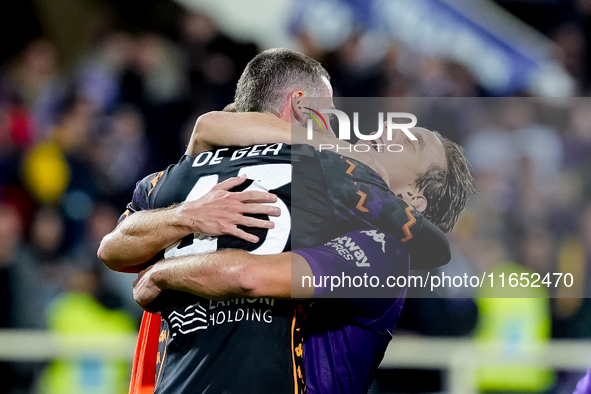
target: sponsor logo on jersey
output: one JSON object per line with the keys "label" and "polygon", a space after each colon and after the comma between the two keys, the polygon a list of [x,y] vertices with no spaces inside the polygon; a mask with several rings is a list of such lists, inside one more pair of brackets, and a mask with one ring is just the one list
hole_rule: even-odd
{"label": "sponsor logo on jersey", "polygon": [[334,248],[340,256],[341,255],[346,261],[355,261],[355,264],[359,267],[370,267],[370,263],[367,261],[368,259],[365,252],[355,243],[351,237],[347,236],[342,236],[331,241],[324,245]]}
{"label": "sponsor logo on jersey", "polygon": [[167,319],[171,327],[172,337],[176,337],[177,334],[185,335],[200,330],[205,330],[212,327],[227,323],[234,323],[243,321],[248,322],[259,322],[271,324],[273,320],[273,308],[275,304],[275,300],[267,297],[249,299],[239,298],[226,301],[215,301],[209,300],[209,303],[204,305],[200,302],[184,307],[178,308],[170,313]]}
{"label": "sponsor logo on jersey", "polygon": [[381,248],[383,253],[385,253],[385,245],[386,247],[385,234],[381,233],[375,230],[364,230],[359,232],[367,235],[374,238],[373,239],[374,241],[381,244]]}

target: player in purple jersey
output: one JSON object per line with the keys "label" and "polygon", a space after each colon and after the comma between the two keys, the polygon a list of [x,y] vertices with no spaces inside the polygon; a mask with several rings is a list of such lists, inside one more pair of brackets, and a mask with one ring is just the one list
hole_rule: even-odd
{"label": "player in purple jersey", "polygon": [[[404,293],[390,293],[390,299],[369,300],[347,297],[340,300],[317,300],[310,310],[302,328],[305,340],[303,350],[305,368],[303,369],[308,390],[317,393],[330,393],[334,392],[353,393],[367,392],[375,371],[383,356],[402,306]],[[290,283],[292,271],[308,273],[314,276],[338,275],[352,269],[341,256],[325,246],[301,251],[304,260],[285,256],[251,256],[238,251],[226,252],[219,256],[197,256],[159,263],[144,274],[136,287],[136,297],[141,305],[146,306],[159,294],[161,288],[177,288],[207,297],[219,297],[225,295],[230,297],[267,296],[285,298],[290,296]],[[381,243],[369,239],[377,251],[371,258],[392,271],[389,275],[404,275],[408,267],[408,255],[405,249],[389,249],[386,256],[381,248]],[[376,217],[388,217],[383,210],[388,197],[365,189],[367,197],[364,207]],[[339,178],[337,173],[328,172],[328,178],[342,184],[347,178]],[[374,178],[374,187],[381,186],[379,190],[388,190],[386,184]],[[331,151],[326,160],[326,168],[333,168],[336,163],[329,161],[334,155]],[[295,296],[312,296],[304,292]],[[375,264],[371,269],[376,269],[380,264]],[[352,176],[357,172],[353,169]]]}
{"label": "player in purple jersey", "polygon": [[574,394],[591,394],[591,368],[584,377],[580,379],[573,393]]}
{"label": "player in purple jersey", "polygon": [[[235,250],[221,251],[214,256],[200,255],[156,263],[151,269],[142,274],[135,288],[137,300],[143,305],[147,305],[159,296],[163,289],[181,289],[210,298],[218,299],[222,298],[267,296],[278,298],[321,296],[327,292],[327,288],[302,286],[298,281],[291,286],[293,277],[310,276],[358,276],[366,274],[384,279],[389,276],[406,276],[409,268],[409,254],[397,239],[387,234],[372,229],[350,232],[319,247],[297,249],[289,253],[270,256],[258,256]],[[295,365],[295,373],[304,378],[308,393],[366,393],[369,389],[375,372],[383,356],[400,313],[406,292],[406,288],[391,288],[388,298],[369,299],[351,297],[351,290],[342,289],[334,294],[343,298],[327,300],[319,300],[302,311],[306,316],[301,327],[304,340],[304,347],[297,345],[295,356],[303,356],[303,368]],[[348,259],[350,250],[341,246],[349,243],[355,251],[362,251],[367,258],[367,266],[358,266],[353,259]]]}
{"label": "player in purple jersey", "polygon": [[[167,346],[166,361],[157,392],[185,392],[179,385],[180,381],[198,391],[211,382],[214,391],[221,391],[220,380],[229,392],[236,389],[228,385],[234,383],[266,392],[286,381],[290,368],[303,378],[305,369],[302,364],[312,357],[312,351],[302,360],[303,348],[297,343],[293,350],[298,365],[287,364],[289,353],[282,355],[289,347],[285,340],[289,338],[282,325],[289,329],[291,318],[288,305],[277,299],[290,298],[291,269],[300,267],[279,256],[274,257],[277,261],[271,265],[264,257],[261,265],[238,267],[222,262],[208,266],[212,271],[193,271],[207,290],[195,286],[191,281],[158,286],[152,281],[158,277],[183,272],[182,266],[191,266],[196,261],[179,258],[167,259],[142,275],[142,284],[137,285],[138,301],[149,309],[153,300],[141,295],[141,288],[186,291],[167,299],[162,315],[170,327],[171,339]],[[319,153],[308,146],[270,144],[238,149],[226,149],[200,156],[184,158],[161,175],[154,187],[151,176],[140,182],[129,208],[133,211],[153,207],[167,206],[195,190],[195,185],[210,176],[223,177],[245,168],[255,168],[263,163],[269,170],[287,160],[293,168],[293,180],[308,180],[295,199],[289,189],[281,187],[273,191],[286,203],[290,200],[291,212],[282,214],[292,217],[292,245],[314,246],[322,239],[328,239],[350,228],[377,225],[402,239],[406,238],[403,229],[408,220],[408,205],[392,195],[384,181],[361,163],[340,157],[331,152]],[[387,292],[387,300],[354,304],[350,298],[317,304],[309,310],[303,303],[294,324],[305,323],[298,317],[308,314],[311,324],[301,325],[301,334],[308,338],[318,335],[318,350],[323,340],[332,336],[342,342],[348,342],[354,332],[376,343],[371,352],[361,341],[353,341],[346,349],[324,349],[329,358],[316,357],[311,365],[325,365],[319,370],[339,371],[340,360],[361,360],[368,357],[375,363],[359,365],[357,384],[369,387],[370,378],[382,355],[400,310],[399,289]],[[358,274],[376,274],[381,262],[384,281],[386,276],[405,273],[408,268],[408,251],[396,252],[395,244],[387,247],[384,233],[374,228],[366,231],[360,240],[337,238],[334,242],[345,242],[340,252],[347,256],[347,247],[361,254]],[[262,325],[254,332],[248,328],[251,311],[234,300],[239,296],[255,299],[259,293],[275,298],[265,317],[274,325]],[[243,245],[228,237],[220,237],[204,246],[222,249],[238,247],[255,252],[270,240],[269,234],[259,233],[262,243]],[[208,250],[192,235],[166,251],[166,256],[195,253],[194,247]],[[406,244],[421,240],[431,224],[413,215],[413,236]],[[223,356],[229,350],[236,361],[246,357],[259,367],[254,370],[229,364]],[[361,246],[367,237],[379,249],[382,260],[378,262]],[[195,320],[195,303],[209,305],[201,320]],[[205,157],[218,157],[219,163],[203,169],[190,165],[195,163],[206,165]],[[432,257],[444,263],[449,257],[448,250],[442,249]],[[326,326],[326,317],[340,309],[348,311],[331,319],[331,331]],[[420,247],[416,253],[433,252],[437,244],[435,238],[429,242],[430,248]],[[204,354],[213,354],[217,356],[209,359],[208,369],[199,366]],[[334,272],[345,260],[343,255],[334,253]],[[206,298],[222,299],[231,303],[210,303],[187,293]],[[260,154],[250,157],[245,153],[241,159],[231,160],[242,152],[254,152],[255,147]],[[371,330],[361,325],[364,320],[375,323]],[[329,388],[339,380],[321,379]],[[327,265],[322,269],[329,270],[330,254],[325,251]],[[365,194],[362,206],[355,190]],[[303,234],[296,229],[302,222],[306,223]],[[187,281],[194,276],[182,273],[180,278]],[[235,380],[223,379],[224,374],[231,374]],[[189,351],[199,342],[199,352]],[[236,319],[246,322],[236,328]],[[238,272],[245,273],[240,279],[234,276]],[[293,328],[291,335],[295,342],[296,333]],[[236,255],[231,261],[242,262]],[[330,308],[321,314],[323,305]],[[262,162],[261,156],[271,155]],[[255,180],[263,178],[251,174]],[[342,270],[343,275],[354,274]],[[281,230],[279,225],[273,231]]]}
{"label": "player in purple jersey", "polygon": [[[302,326],[306,341],[303,351],[305,365],[302,374],[306,374],[306,385],[314,392],[334,392],[334,388],[342,385],[340,392],[362,392],[367,390],[389,340],[401,307],[403,294],[392,293],[390,299],[374,301],[347,299],[324,302],[319,301],[310,309],[306,324]],[[291,259],[282,260],[276,255],[271,259],[262,257],[262,264],[243,267],[248,277],[256,278],[256,282],[232,281],[232,272],[244,271],[230,263],[242,261],[237,255],[224,255],[230,260],[219,262],[213,259],[209,267],[214,269],[209,274],[198,270],[192,271],[200,282],[215,293],[202,293],[196,283],[177,283],[177,289],[190,290],[199,295],[212,298],[267,295],[277,298],[290,297],[290,274],[293,267]],[[157,264],[142,277],[144,283],[137,286],[138,293],[142,287],[158,289],[156,283],[165,288],[175,288],[173,283],[153,281],[169,269],[176,273],[183,272],[182,268],[198,264],[204,268],[208,266],[196,260],[185,260],[181,258]],[[367,195],[364,206],[376,218],[389,216],[382,211],[386,195],[380,195],[388,190],[387,186],[376,177],[364,180],[370,185]],[[384,255],[381,244],[371,239],[371,244],[377,245],[382,258],[381,262],[403,275],[408,268],[408,255],[404,249],[396,259],[395,249],[388,248],[388,255]],[[327,178],[343,185],[347,178],[339,178],[339,172],[345,174],[351,166],[346,159],[338,159],[344,164],[341,171],[329,172]],[[317,255],[316,261],[326,262],[330,266],[330,255],[325,249],[322,253],[309,250],[307,262],[312,261],[309,257]],[[351,180],[359,181],[364,166],[360,164],[351,171]],[[332,152],[325,160],[326,167],[331,171],[337,163],[326,161],[335,156]],[[347,262],[336,255],[332,257],[336,267]],[[323,266],[316,263],[311,275],[319,275]],[[228,287],[217,287],[216,278],[224,278],[223,285]],[[158,198],[158,185],[151,194],[151,198]],[[279,294],[271,291],[282,288],[287,293]],[[189,279],[191,275],[183,273],[180,278]],[[283,278],[287,280],[281,286],[277,281]],[[147,201],[141,194],[137,201]],[[245,293],[240,293],[240,289],[251,289]],[[160,182],[166,179],[163,175]],[[328,196],[326,200],[334,199]],[[262,145],[261,150],[267,149]]]}
{"label": "player in purple jersey", "polygon": [[[351,323],[350,318],[353,316],[349,313],[346,320],[339,322],[343,323],[339,325],[335,322],[338,322],[335,315],[335,320],[333,321],[335,325],[334,327],[327,327],[320,324],[322,322],[326,323],[326,319],[318,319],[313,326],[312,323],[308,326],[321,327],[321,331],[315,333],[313,329],[309,334],[308,338],[312,341],[315,334],[319,340],[314,348],[319,350],[323,347],[321,346],[323,335],[325,336],[334,331],[330,330],[342,330],[341,333],[347,334],[345,327],[354,327],[363,329],[369,333],[372,329],[371,327],[363,327],[359,321],[355,324]],[[339,349],[325,349],[325,353],[326,353],[328,357],[319,358],[315,359],[315,362],[311,365],[319,365],[319,363],[326,361],[325,367],[330,366],[332,368],[336,368],[335,371],[339,371],[335,376],[334,374],[333,380],[329,380],[331,386],[325,387],[326,390],[330,390],[330,387],[336,387],[332,385],[337,384],[337,381],[335,379],[342,375],[346,380],[348,375],[343,375],[341,371],[337,368],[339,365],[343,365],[341,357],[338,352]],[[140,289],[142,288],[142,283],[151,283],[148,279],[157,272],[160,272],[155,268],[142,275],[142,279],[138,284],[137,288]],[[423,205],[422,209],[428,208],[427,207],[423,198],[422,200],[418,194],[414,194],[411,196],[407,192],[405,197],[414,197],[418,205]],[[379,362],[379,358],[374,354],[368,354],[369,358],[374,361],[370,366],[370,371],[377,366],[376,362]],[[256,275],[257,283],[264,287],[264,282],[260,279],[265,277],[262,275]],[[355,306],[354,300],[344,300],[347,302],[348,310]],[[383,329],[381,334],[383,339],[388,337],[388,328],[386,328],[385,331]],[[374,343],[377,349],[381,349],[381,347],[376,345],[378,341],[370,338],[368,343]],[[409,174],[412,178],[412,180],[416,179],[416,175],[420,173],[415,173],[411,170]],[[386,313],[389,309],[380,310],[378,308],[372,312],[377,313],[381,312]],[[398,315],[394,312],[387,314],[395,320]],[[268,267],[264,267],[261,273],[266,272],[272,272]],[[347,368],[350,374],[354,374],[354,368]],[[397,297],[392,305],[392,300],[389,300],[391,307],[396,304]],[[310,252],[308,256],[312,261],[311,256],[314,256],[315,252]],[[424,150],[417,146],[416,149],[417,152],[421,152]],[[443,163],[441,166],[446,167],[445,158],[442,159]],[[433,136],[430,134],[425,134],[425,138],[430,138]],[[333,312],[338,310],[340,308],[329,308]],[[359,379],[367,384],[368,379],[366,378],[364,379]],[[278,278],[278,276],[274,275],[268,279]],[[312,358],[306,358],[306,365],[308,362]],[[359,307],[354,309],[361,311],[363,309]],[[210,257],[212,262],[217,257]],[[314,263],[307,262],[310,267]],[[207,263],[202,264],[203,267],[207,266]],[[354,355],[361,356],[361,354],[354,353]],[[209,281],[210,285],[212,286],[213,281]],[[260,288],[256,290],[261,292],[262,295],[262,291]],[[169,261],[172,265],[176,260],[174,261]],[[382,339],[382,343],[384,340],[387,345],[387,340]],[[197,260],[189,260],[193,263]],[[409,149],[415,150],[415,148],[410,148],[409,144]],[[390,326],[393,327],[392,322],[390,322]],[[327,370],[324,368],[320,368],[320,370]],[[325,256],[327,261],[330,259]],[[332,357],[333,362],[329,361]],[[418,155],[413,159],[417,159]],[[401,177],[393,177],[397,179]],[[432,157],[430,162],[433,162]],[[430,168],[425,168],[426,171]],[[325,254],[328,253],[325,249]],[[291,269],[291,265],[288,267]],[[219,277],[214,275],[213,277]],[[313,314],[308,316],[314,316]],[[308,352],[309,355],[312,352]],[[221,254],[226,253],[225,251]],[[292,272],[290,270],[287,272]],[[318,308],[314,310],[319,310]],[[386,333],[384,336],[384,331]],[[377,353],[379,356],[379,351]],[[355,387],[354,385],[350,387]],[[366,390],[368,386],[364,389]],[[186,288],[183,290],[187,290]],[[370,373],[368,376],[372,374]],[[363,386],[364,384],[360,384]],[[291,257],[290,262],[291,264]],[[383,326],[386,327],[387,325]],[[392,178],[392,176],[389,177]],[[367,367],[367,365],[364,366]]]}

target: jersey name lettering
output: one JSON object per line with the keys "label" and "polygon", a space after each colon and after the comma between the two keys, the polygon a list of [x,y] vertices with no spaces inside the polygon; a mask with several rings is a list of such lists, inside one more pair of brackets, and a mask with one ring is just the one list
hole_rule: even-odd
{"label": "jersey name lettering", "polygon": [[222,148],[218,149],[214,152],[210,151],[203,152],[196,157],[191,167],[200,167],[206,165],[216,165],[221,163],[224,161],[232,161],[240,159],[246,156],[247,157],[259,156],[278,155],[284,143],[276,143],[274,144],[268,144],[254,145],[246,148],[235,150],[230,157],[221,155],[221,153],[230,150],[227,148]]}

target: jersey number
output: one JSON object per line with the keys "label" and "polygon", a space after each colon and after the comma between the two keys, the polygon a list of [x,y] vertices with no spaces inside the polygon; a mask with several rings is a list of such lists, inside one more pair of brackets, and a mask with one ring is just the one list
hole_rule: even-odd
{"label": "jersey number", "polygon": [[[291,183],[291,164],[265,164],[245,167],[239,170],[238,176],[245,174],[254,182],[244,190],[266,191],[277,189]],[[267,204],[281,208],[281,216],[272,218],[276,226],[268,231],[265,240],[259,247],[250,253],[262,255],[282,253],[289,238],[291,226],[291,219],[289,211],[286,205],[280,198],[276,202]],[[213,252],[217,250],[217,237],[204,236],[196,234],[192,244],[179,248],[181,241],[177,242],[166,249],[163,257],[168,258],[202,253]],[[200,198],[210,191],[218,182],[219,176],[215,174],[199,178],[184,201],[193,201]]]}

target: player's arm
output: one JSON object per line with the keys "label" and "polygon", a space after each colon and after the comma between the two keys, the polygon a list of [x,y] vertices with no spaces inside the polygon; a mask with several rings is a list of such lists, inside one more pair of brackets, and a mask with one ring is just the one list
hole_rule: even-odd
{"label": "player's arm", "polygon": [[291,143],[291,125],[270,113],[252,112],[238,113],[218,111],[214,111],[202,115],[197,119],[185,154],[192,155],[224,146],[248,146],[256,144],[273,143]]}
{"label": "player's arm", "polygon": [[228,249],[212,253],[184,256],[160,261],[140,273],[134,285],[134,297],[137,303],[145,309],[154,312],[158,311],[155,301],[163,290],[175,290],[194,294],[213,300],[223,300],[235,298],[252,298],[264,296],[278,298],[310,298],[314,293],[314,288],[296,288],[297,283],[291,284],[293,270],[294,278],[311,274],[310,268],[305,259],[299,255],[288,252],[274,255],[254,255],[244,251]]}
{"label": "player's arm", "polygon": [[290,144],[295,142],[308,144],[319,150],[331,150],[338,144],[339,150],[343,155],[360,161],[379,173],[388,184],[389,180],[386,170],[369,155],[351,148],[351,144],[346,141],[340,140],[331,135],[322,133],[315,133],[312,140],[307,140],[307,130],[303,127],[291,124],[270,113],[252,112],[234,113],[236,112],[215,111],[201,115],[196,122],[185,155],[193,155],[219,147],[230,146],[248,146],[258,144],[276,143],[280,142]]}
{"label": "player's arm", "polygon": [[[408,254],[401,244],[391,236],[371,230],[350,232],[326,244],[313,248],[299,249],[292,252],[273,255],[254,255],[238,250],[225,250],[213,253],[187,256],[163,260],[143,271],[134,284],[134,297],[140,306],[149,311],[158,311],[157,299],[163,290],[176,290],[190,293],[214,300],[263,297],[284,298],[308,298],[314,296],[326,295],[326,288],[314,288],[314,277],[332,277],[373,275],[378,276],[383,280],[389,275],[406,273],[408,269]],[[351,294],[350,289],[337,289],[333,296],[359,296],[359,292]],[[353,250],[344,249],[340,247],[345,238]],[[365,256],[359,262],[354,254],[361,250]]]}
{"label": "player's arm", "polygon": [[122,272],[139,272],[145,268],[145,264],[161,251],[185,236],[192,233],[215,236],[224,235],[232,235],[253,243],[259,241],[257,237],[238,228],[240,226],[266,228],[273,228],[273,222],[249,217],[243,214],[261,214],[276,216],[280,214],[279,208],[261,204],[275,202],[278,198],[270,193],[257,191],[231,192],[227,191],[245,182],[245,177],[231,178],[217,185],[209,192],[198,200],[187,202],[165,209],[149,210],[139,202],[147,200],[145,181],[140,182],[134,193],[134,198],[122,220],[116,228],[101,240],[97,255],[111,269]]}
{"label": "player's arm", "polygon": [[325,173],[325,179],[329,196],[329,200],[338,202],[342,212],[353,212],[357,217],[391,235],[402,243],[410,254],[412,269],[432,269],[447,264],[451,258],[451,252],[449,242],[444,233],[431,222],[424,217],[420,211],[394,194],[390,188],[380,182],[373,172],[355,162],[329,152],[320,152],[319,156]]}

